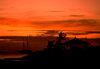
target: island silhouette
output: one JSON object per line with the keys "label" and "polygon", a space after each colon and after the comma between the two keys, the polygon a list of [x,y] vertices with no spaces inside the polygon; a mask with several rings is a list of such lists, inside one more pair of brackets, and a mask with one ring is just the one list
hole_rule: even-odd
{"label": "island silhouette", "polygon": [[[54,57],[66,57],[66,58],[70,57],[68,58],[73,57],[90,57],[95,56],[95,57],[100,55],[100,46],[94,47],[95,46],[91,46],[91,44],[85,40],[83,40],[76,38],[76,37],[70,40],[66,40],[67,38],[66,39],[66,34],[62,32],[60,32],[59,35],[60,36],[55,39],[57,40],[54,40],[50,41],[52,40],[48,41],[47,49],[46,47],[45,49],[41,51],[31,52],[29,55],[22,58],[14,58],[2,60],[1,63],[5,63],[3,64],[8,63],[32,63],[38,60],[38,61],[42,60],[42,58],[47,57],[51,58],[50,57],[56,58]],[[28,53],[26,49],[24,52],[24,53]]]}

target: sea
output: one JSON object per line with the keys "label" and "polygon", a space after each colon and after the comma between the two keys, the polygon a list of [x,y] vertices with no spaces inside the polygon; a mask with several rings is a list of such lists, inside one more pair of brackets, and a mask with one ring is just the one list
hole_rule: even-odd
{"label": "sea", "polygon": [[[1,37],[0,40],[0,52],[7,52],[5,53],[0,53],[0,60],[12,58],[21,58],[28,55],[28,54],[14,53],[15,52],[19,52],[23,50],[23,45],[25,45],[25,47],[27,47],[27,43],[25,39],[23,42],[23,38],[22,40],[23,37]],[[47,37],[49,38],[45,37],[31,37],[29,40],[29,46],[31,50],[32,48],[32,51],[35,51],[33,52],[45,49],[48,43],[48,41],[57,39],[53,37]],[[99,42],[100,44],[100,39],[87,39],[88,42],[92,44],[90,45],[97,46],[98,46]],[[10,53],[10,54],[7,53],[11,52]],[[26,38],[25,36],[24,38]],[[83,38],[82,40],[84,40]],[[22,43],[24,42],[24,44]]]}
{"label": "sea", "polygon": [[0,60],[8,59],[13,58],[21,58],[28,55],[29,54],[0,54]]}

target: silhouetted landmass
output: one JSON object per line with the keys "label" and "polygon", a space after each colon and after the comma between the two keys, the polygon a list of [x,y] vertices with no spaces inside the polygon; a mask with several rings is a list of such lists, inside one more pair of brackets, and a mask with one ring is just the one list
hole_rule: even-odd
{"label": "silhouetted landmass", "polygon": [[96,46],[91,45],[86,39],[84,42],[84,40],[76,38],[66,41],[66,37],[65,37],[66,35],[65,34],[61,32],[57,38],[56,40],[48,41],[47,49],[46,47],[45,49],[41,51],[37,51],[30,54],[29,55],[22,58],[16,58],[8,59],[1,61],[2,65],[4,62],[4,64],[6,63],[21,64],[34,63],[38,61],[44,61],[45,57],[47,60],[48,61],[50,60],[48,59],[56,60],[54,59],[62,57],[61,58],[60,60],[66,60],[67,58],[74,57],[91,57],[95,56],[96,57],[100,56],[100,45]]}
{"label": "silhouetted landmass", "polygon": [[[23,50],[23,43],[24,41],[25,48],[26,50],[27,44],[27,36],[0,36],[0,50],[1,52],[10,53],[14,53],[19,52]],[[30,49],[34,52],[37,51],[42,50],[47,47],[48,41],[58,40],[56,38],[58,37],[41,37],[37,36],[35,37],[30,37],[29,40],[29,45]],[[81,40],[81,38],[78,40],[86,41],[92,45],[90,46],[94,46],[94,47],[98,46],[100,42],[100,38],[85,39],[83,37]],[[68,41],[73,39],[74,38],[70,38],[63,41]]]}

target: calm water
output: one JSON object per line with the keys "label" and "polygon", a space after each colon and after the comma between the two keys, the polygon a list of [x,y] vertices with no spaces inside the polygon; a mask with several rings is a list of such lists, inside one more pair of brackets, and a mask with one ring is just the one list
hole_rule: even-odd
{"label": "calm water", "polygon": [[[0,39],[0,51],[3,52],[1,51],[8,52],[18,52],[22,50],[23,50],[23,41],[22,40],[18,40],[14,39],[16,40],[12,39]],[[42,38],[38,37],[33,37],[35,38],[31,38],[30,41],[30,47],[33,51],[44,50],[42,49],[46,48],[47,44],[49,40],[53,40],[56,38],[44,38],[40,37]],[[0,54],[0,60],[4,59],[13,58],[21,58],[28,55],[29,54]],[[97,45],[95,44],[99,45],[98,44],[100,41],[100,40],[94,39],[96,40],[92,39],[91,40],[87,40],[95,46]]]}
{"label": "calm water", "polygon": [[12,58],[21,58],[28,55],[29,54],[0,54],[0,60]]}

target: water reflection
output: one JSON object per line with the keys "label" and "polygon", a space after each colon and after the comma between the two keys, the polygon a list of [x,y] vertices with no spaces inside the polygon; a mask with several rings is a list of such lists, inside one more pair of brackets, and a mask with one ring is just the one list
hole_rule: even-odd
{"label": "water reflection", "polygon": [[0,41],[11,41],[11,39],[0,39]]}
{"label": "water reflection", "polygon": [[12,58],[21,58],[28,55],[29,54],[0,54],[0,60],[2,60]]}
{"label": "water reflection", "polygon": [[9,39],[0,39],[0,41],[12,42],[17,43],[23,43],[23,41],[21,40]]}

